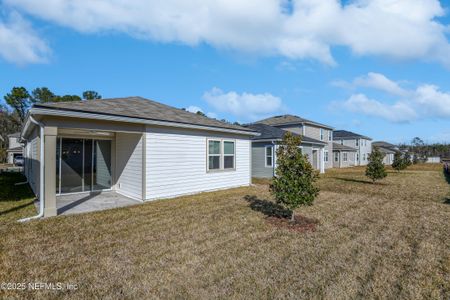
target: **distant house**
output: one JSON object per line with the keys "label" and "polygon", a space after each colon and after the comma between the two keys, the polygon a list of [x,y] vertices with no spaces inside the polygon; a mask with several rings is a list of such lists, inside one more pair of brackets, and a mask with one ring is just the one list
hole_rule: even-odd
{"label": "distant house", "polygon": [[368,163],[368,157],[372,150],[372,139],[369,137],[355,133],[350,131],[342,130],[333,130],[333,139],[335,143],[346,146],[356,149],[354,161],[354,166],[367,165]]}
{"label": "distant house", "polygon": [[18,132],[8,135],[8,140],[7,159],[7,163],[9,164],[13,164],[14,162],[14,158],[15,158],[19,156],[23,156],[23,146],[19,141],[20,136],[20,132]]}
{"label": "distant house", "polygon": [[311,161],[313,162],[313,166],[319,169],[323,173],[326,169],[334,167],[331,158],[333,151],[333,127],[293,115],[281,115],[279,116],[272,117],[255,122],[257,124],[263,124],[275,127],[295,133],[299,135],[325,143],[325,147],[312,147],[311,151]]}
{"label": "distant house", "polygon": [[[260,133],[260,136],[254,136],[252,139],[252,176],[258,178],[270,178],[275,175],[276,163],[276,153],[278,145],[283,138],[287,131],[279,128],[263,124],[251,124],[245,126]],[[307,155],[310,162],[316,170],[323,170],[322,161],[318,160],[313,154],[314,151],[318,150],[319,152],[323,150],[328,143],[305,136],[303,136],[300,148],[303,154]]]}
{"label": "distant house", "polygon": [[355,166],[357,165],[357,161],[358,149],[348,146],[341,144],[334,143],[333,146],[333,167],[336,168],[342,168]]}
{"label": "distant house", "polygon": [[426,163],[439,163],[441,162],[441,158],[439,156],[436,156],[432,157],[427,157],[427,159]]}
{"label": "distant house", "polygon": [[395,153],[399,151],[400,151],[399,147],[390,143],[383,141],[377,141],[372,143],[372,147],[377,147],[385,156],[384,155],[383,163],[386,165],[391,165],[393,162]]}
{"label": "distant house", "polygon": [[26,141],[24,172],[34,192],[39,195],[45,217],[57,215],[57,203],[60,195],[71,193],[99,193],[103,191],[110,191],[132,199],[146,201],[233,187],[251,185],[251,138],[260,134],[251,129],[219,121],[139,97],[109,99],[71,102],[43,103],[36,104],[31,108],[21,134],[22,139]]}

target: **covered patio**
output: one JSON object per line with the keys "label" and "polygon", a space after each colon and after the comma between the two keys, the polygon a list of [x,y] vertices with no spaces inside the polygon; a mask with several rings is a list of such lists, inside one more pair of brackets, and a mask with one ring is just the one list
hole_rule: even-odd
{"label": "covered patio", "polygon": [[[56,201],[57,215],[66,215],[84,213],[104,210],[140,204],[143,202],[126,197],[113,191],[107,191],[105,192],[101,192],[81,193],[60,195],[56,197]],[[39,211],[39,201],[36,201],[35,204],[38,211]]]}

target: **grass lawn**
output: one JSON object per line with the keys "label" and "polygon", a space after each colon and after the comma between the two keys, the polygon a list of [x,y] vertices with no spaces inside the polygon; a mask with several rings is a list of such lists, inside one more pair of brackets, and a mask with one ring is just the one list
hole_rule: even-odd
{"label": "grass lawn", "polygon": [[0,177],[0,282],[19,282],[70,283],[79,285],[77,290],[0,291],[0,297],[64,296],[70,298],[205,298],[377,298],[408,299],[415,298],[450,299],[450,184],[446,180],[439,165],[413,167],[400,173],[389,171],[389,176],[380,183],[372,184],[365,178],[363,168],[331,170],[320,178],[321,192],[313,206],[299,209],[296,213],[321,221],[316,230],[303,233],[273,226],[265,220],[273,206],[267,184],[263,180],[254,186],[153,202],[135,206],[94,213],[59,217],[19,224],[12,220],[34,213],[26,188],[15,193],[6,187],[12,181],[21,179]]}

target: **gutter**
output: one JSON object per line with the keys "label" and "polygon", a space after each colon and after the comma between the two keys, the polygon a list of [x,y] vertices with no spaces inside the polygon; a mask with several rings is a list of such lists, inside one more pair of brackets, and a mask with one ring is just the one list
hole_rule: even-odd
{"label": "gutter", "polygon": [[[30,114],[46,115],[64,117],[85,118],[98,120],[123,122],[141,124],[142,124],[171,127],[175,127],[193,129],[232,133],[244,135],[255,136],[259,136],[260,133],[252,131],[247,131],[235,129],[222,128],[209,126],[198,125],[183,123],[166,121],[152,120],[132,117],[111,115],[91,113],[85,112],[79,112],[67,110],[60,110],[41,108],[37,108],[35,107],[30,110]],[[23,132],[26,132],[28,123],[28,121],[25,125]]]}
{"label": "gutter", "polygon": [[[29,115],[28,121],[29,120],[40,127],[40,176],[39,185],[40,183],[39,193],[40,209],[38,214],[32,217],[24,218],[17,221],[22,222],[26,222],[31,220],[40,218],[44,216],[44,156],[44,126],[33,118],[33,116]],[[28,122],[27,120],[27,124],[29,124]]]}

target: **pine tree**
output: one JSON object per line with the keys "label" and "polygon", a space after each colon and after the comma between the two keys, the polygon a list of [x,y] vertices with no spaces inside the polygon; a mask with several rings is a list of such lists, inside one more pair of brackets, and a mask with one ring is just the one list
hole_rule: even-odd
{"label": "pine tree", "polygon": [[399,151],[397,151],[394,155],[394,160],[392,164],[392,166],[395,170],[399,171],[403,170],[407,167],[405,159],[402,157],[402,153]]}
{"label": "pine tree", "polygon": [[372,179],[373,183],[377,180],[385,178],[387,175],[383,161],[384,156],[383,153],[381,153],[377,147],[374,147],[371,154],[369,154],[368,159],[369,162],[366,168],[366,176]]}
{"label": "pine tree", "polygon": [[291,221],[295,221],[294,210],[301,205],[311,205],[319,191],[315,184],[318,177],[317,171],[315,171],[305,155],[301,153],[300,148],[301,138],[289,132],[287,132],[276,152],[277,156],[277,163],[276,174],[270,187],[271,191],[275,198],[277,203],[281,204],[292,212],[291,217]]}
{"label": "pine tree", "polygon": [[412,161],[411,156],[409,152],[406,152],[404,155],[403,160],[404,158],[405,168],[406,168],[412,165]]}

